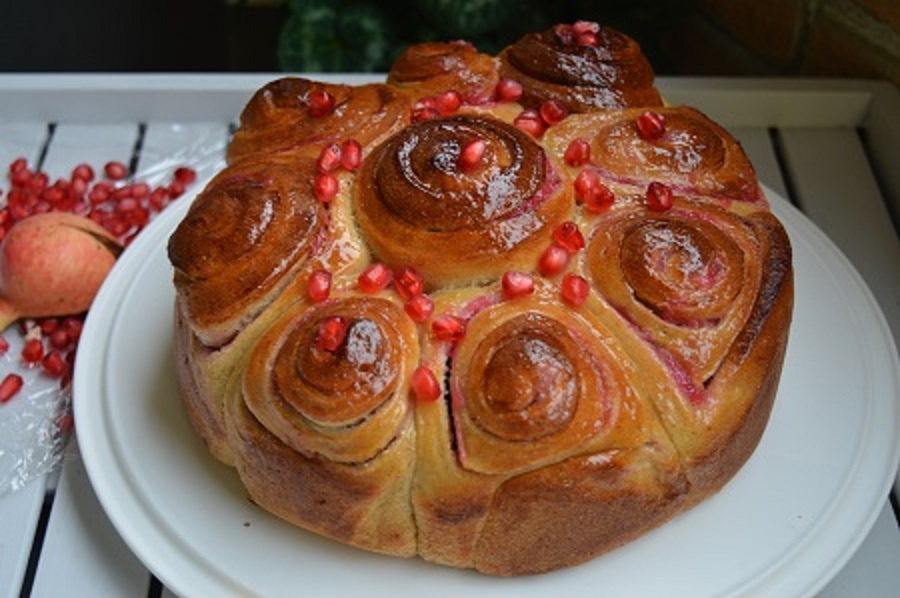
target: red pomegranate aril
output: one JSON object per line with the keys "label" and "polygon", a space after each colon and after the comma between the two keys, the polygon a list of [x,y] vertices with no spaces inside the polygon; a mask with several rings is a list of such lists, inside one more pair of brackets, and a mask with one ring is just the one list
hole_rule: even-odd
{"label": "red pomegranate aril", "polygon": [[126,197],[117,202],[116,207],[116,211],[123,213],[135,210],[139,207],[138,201],[132,197]]}
{"label": "red pomegranate aril", "polygon": [[497,101],[502,102],[514,102],[519,100],[523,94],[523,87],[521,83],[511,78],[501,78],[497,84],[495,92]]}
{"label": "red pomegranate aril", "polygon": [[48,341],[51,347],[55,349],[64,350],[68,348],[72,343],[71,337],[68,331],[63,329],[57,329],[48,335]]}
{"label": "red pomegranate aril", "polygon": [[26,167],[11,172],[10,181],[14,186],[23,187],[27,186],[33,175],[32,171]]}
{"label": "red pomegranate aril", "polygon": [[585,33],[599,33],[600,29],[600,25],[596,21],[579,20],[572,24],[572,30],[577,35],[581,35]]}
{"label": "red pomegranate aril", "polygon": [[315,118],[322,117],[329,115],[334,111],[336,103],[334,96],[327,91],[323,90],[315,90],[309,93],[308,98],[309,115]]}
{"label": "red pomegranate aril", "polygon": [[49,336],[53,332],[58,329],[59,329],[60,323],[58,319],[53,317],[47,317],[42,319],[38,322],[38,326],[40,330],[42,335]]}
{"label": "red pomegranate aril", "polygon": [[196,180],[197,174],[193,168],[182,166],[175,169],[173,176],[175,180],[186,186],[192,184]]}
{"label": "red pomegranate aril", "polygon": [[24,157],[20,157],[13,160],[10,164],[9,168],[9,172],[11,175],[28,168],[27,167],[27,161]]}
{"label": "red pomegranate aril", "polygon": [[513,299],[531,295],[534,291],[534,280],[529,274],[518,271],[507,271],[503,276],[501,282],[503,296],[507,299]]}
{"label": "red pomegranate aril", "polygon": [[341,164],[341,155],[342,157],[341,147],[336,143],[324,147],[321,151],[316,163],[316,165],[318,172],[325,174],[329,173],[337,169]]}
{"label": "red pomegranate aril", "polygon": [[62,329],[66,331],[71,341],[76,342],[80,338],[84,325],[83,321],[75,317],[66,317],[62,323]]}
{"label": "red pomegranate aril", "polygon": [[316,346],[318,350],[334,353],[342,346],[346,338],[347,332],[349,325],[346,319],[341,316],[332,316],[324,318],[320,321],[316,340]]}
{"label": "red pomegranate aril", "polygon": [[434,107],[442,117],[454,113],[462,106],[462,99],[459,93],[454,90],[450,90],[437,95],[434,101]]}
{"label": "red pomegranate aril", "polygon": [[420,401],[429,402],[435,401],[441,397],[443,393],[440,384],[432,370],[426,366],[422,365],[416,368],[411,376],[411,387],[414,394]]}
{"label": "red pomegranate aril", "polygon": [[92,181],[94,179],[95,175],[93,168],[89,165],[85,163],[81,163],[76,166],[73,170],[71,177],[73,179],[79,179],[88,182]]}
{"label": "red pomegranate aril", "polygon": [[539,112],[542,119],[547,125],[554,125],[565,119],[568,115],[568,109],[560,100],[550,99],[541,104]]}
{"label": "red pomegranate aril", "polygon": [[109,161],[104,166],[104,174],[108,179],[118,181],[126,178],[128,174],[128,167],[120,161]]}
{"label": "red pomegranate aril", "polygon": [[660,182],[654,181],[649,184],[646,194],[648,206],[652,211],[662,212],[671,208],[673,203],[673,196],[671,188]]}
{"label": "red pomegranate aril", "polygon": [[430,297],[424,294],[420,294],[409,299],[404,305],[404,310],[415,323],[423,323],[433,314],[434,308],[434,302]]}
{"label": "red pomegranate aril", "polygon": [[523,131],[535,138],[540,138],[544,133],[547,126],[538,111],[531,109],[525,109],[513,121],[513,125]]}
{"label": "red pomegranate aril", "polygon": [[26,341],[21,352],[21,356],[23,363],[29,366],[39,364],[44,355],[44,349],[42,341],[39,339],[33,338]]}
{"label": "red pomegranate aril", "polygon": [[423,276],[412,267],[407,266],[401,269],[396,275],[394,279],[395,287],[398,293],[404,301],[408,301],[424,292],[425,285]]}
{"label": "red pomegranate aril", "polygon": [[136,182],[131,185],[131,196],[136,199],[139,200],[143,199],[149,196],[150,192],[150,186],[145,182]]}
{"label": "red pomegranate aril", "polygon": [[316,270],[310,276],[307,285],[307,293],[310,299],[315,302],[321,302],[325,300],[329,297],[332,283],[332,274],[326,270]]}
{"label": "red pomegranate aril", "polygon": [[52,350],[46,354],[41,361],[43,371],[48,375],[55,378],[60,378],[68,371],[68,365],[58,350]]}
{"label": "red pomegranate aril", "polygon": [[0,336],[0,355],[4,354],[9,350],[10,346],[8,341],[2,336]]}
{"label": "red pomegranate aril", "polygon": [[574,182],[576,196],[585,206],[590,212],[601,213],[614,203],[615,197],[613,193],[602,183],[599,175],[594,169],[586,168],[579,173]]}
{"label": "red pomegranate aril", "polygon": [[351,139],[344,142],[341,146],[341,166],[348,171],[353,171],[360,165],[362,157],[362,148],[360,143],[356,139]]}
{"label": "red pomegranate aril", "polygon": [[585,244],[584,238],[577,224],[571,221],[566,221],[562,223],[553,231],[552,236],[555,242],[565,249],[568,253],[573,254],[584,248]]}
{"label": "red pomegranate aril", "polygon": [[482,160],[486,151],[486,142],[482,139],[474,139],[465,144],[462,148],[458,160],[458,166],[461,172],[470,172],[476,168]]}
{"label": "red pomegranate aril", "polygon": [[538,263],[538,270],[541,275],[547,277],[555,276],[564,270],[569,263],[570,254],[566,249],[555,243],[547,248],[542,254]]}
{"label": "red pomegranate aril", "polygon": [[660,114],[653,111],[645,111],[638,116],[635,121],[636,128],[641,139],[649,141],[661,138],[665,132],[665,118]]}
{"label": "red pomegranate aril", "polygon": [[420,108],[415,108],[412,113],[411,117],[412,121],[417,122],[431,120],[438,118],[440,115],[437,109],[433,107],[422,107]]}
{"label": "red pomegranate aril", "polygon": [[441,314],[434,319],[432,323],[432,331],[436,339],[443,341],[449,341],[451,342],[459,340],[465,334],[466,322],[462,318],[449,314]]}
{"label": "red pomegranate aril", "polygon": [[319,174],[315,178],[313,182],[313,193],[317,200],[323,203],[328,203],[336,197],[339,187],[337,179],[332,174]]}
{"label": "red pomegranate aril", "polygon": [[12,399],[22,388],[24,384],[24,379],[19,375],[14,373],[10,373],[5,376],[0,384],[0,404],[5,403]]}
{"label": "red pomegranate aril", "polygon": [[564,154],[564,160],[566,164],[573,167],[582,166],[590,162],[591,151],[589,142],[581,138],[576,138],[568,146]]}
{"label": "red pomegranate aril", "polygon": [[185,185],[179,181],[175,180],[170,183],[166,188],[167,194],[169,198],[174,199],[180,197],[185,191]]}
{"label": "red pomegranate aril", "polygon": [[364,270],[359,276],[357,282],[361,291],[368,293],[374,293],[382,290],[389,286],[393,278],[393,273],[387,266],[381,263],[373,263]]}
{"label": "red pomegranate aril", "polygon": [[570,273],[564,276],[561,285],[561,293],[563,300],[572,305],[578,306],[584,303],[588,296],[590,288],[586,279],[579,275]]}
{"label": "red pomegranate aril", "polygon": [[589,32],[584,32],[586,33],[579,34],[576,39],[577,46],[590,47],[597,47],[599,44],[599,37],[597,33]]}

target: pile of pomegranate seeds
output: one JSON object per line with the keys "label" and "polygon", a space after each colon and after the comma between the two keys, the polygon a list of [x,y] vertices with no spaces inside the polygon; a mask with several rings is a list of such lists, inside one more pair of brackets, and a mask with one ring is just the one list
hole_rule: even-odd
{"label": "pile of pomegranate seeds", "polygon": [[560,100],[550,99],[542,103],[538,109],[524,109],[513,121],[513,125],[537,139],[541,138],[548,127],[557,124],[563,120],[568,116],[568,109]]}
{"label": "pile of pomegranate seeds", "polygon": [[6,196],[6,203],[0,210],[0,240],[16,222],[34,214],[54,211],[67,212],[90,218],[102,226],[126,246],[135,235],[148,224],[152,216],[184,193],[186,187],[196,180],[196,172],[191,168],[184,166],[176,168],[170,183],[152,188],[148,183],[136,180],[128,180],[129,168],[119,161],[109,161],[102,169],[103,177],[98,179],[91,165],[81,164],[73,169],[70,178],[60,178],[52,183],[46,173],[31,169],[25,158],[18,158],[9,165],[8,174],[11,186]]}
{"label": "pile of pomegranate seeds", "polygon": [[564,46],[597,47],[599,43],[600,27],[598,23],[589,21],[578,21],[571,25],[562,24],[558,25],[553,29],[558,41]]}
{"label": "pile of pomegranate seeds", "polygon": [[601,213],[614,203],[615,197],[611,190],[605,185],[604,185],[598,172],[589,167],[583,169],[576,177],[574,183],[574,188],[577,200],[584,204],[587,210],[594,213]]}
{"label": "pile of pomegranate seeds", "polygon": [[414,121],[419,121],[430,120],[442,116],[448,116],[456,112],[462,106],[463,102],[462,96],[456,90],[449,90],[434,96],[427,96],[421,98],[413,105],[411,119]]}
{"label": "pile of pomegranate seeds", "polygon": [[[188,166],[175,167],[170,182],[153,187],[146,182],[132,178],[128,166],[118,161],[109,161],[97,172],[91,165],[83,163],[76,166],[69,177],[52,181],[47,173],[31,168],[26,159],[20,157],[11,162],[7,171],[10,188],[0,200],[0,242],[16,223],[33,215],[49,212],[66,212],[86,217],[98,223],[126,247],[155,215],[184,193],[187,187],[196,180],[196,172]],[[65,317],[50,317],[19,321],[19,331],[25,340],[18,363],[25,368],[39,368],[42,374],[59,380],[63,388],[71,381],[77,347],[83,325],[83,314]],[[0,403],[8,401],[21,391],[24,381],[18,373],[8,373],[0,383]],[[0,335],[0,355],[9,351],[9,343]]]}

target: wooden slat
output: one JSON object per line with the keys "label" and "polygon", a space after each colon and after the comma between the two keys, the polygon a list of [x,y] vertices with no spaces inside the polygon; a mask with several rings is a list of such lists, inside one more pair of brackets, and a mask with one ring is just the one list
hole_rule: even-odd
{"label": "wooden slat", "polygon": [[[34,580],[33,595],[40,596],[70,595],[96,590],[95,595],[145,595],[149,581],[149,573],[126,547],[107,519],[92,491],[77,451],[69,454],[63,464],[61,478],[48,522],[44,544]],[[81,163],[91,164],[99,178],[106,161],[114,160],[130,164],[139,136],[139,127],[135,122],[107,125],[61,124],[57,126],[45,155],[44,170],[51,178],[68,177],[74,167]]]}
{"label": "wooden slat", "polygon": [[867,155],[872,162],[872,166],[881,184],[883,193],[894,218],[895,225],[900,226],[900,91],[889,83],[883,82],[875,86],[870,110],[862,124],[866,143],[869,149]]}
{"label": "wooden slat", "polygon": [[781,133],[784,160],[801,208],[841,249],[860,273],[874,294],[885,314],[895,339],[900,338],[900,242],[855,129],[806,129],[784,128]]}
{"label": "wooden slat", "polygon": [[[34,480],[23,488],[0,496],[0,596],[18,596],[25,574],[49,478],[45,476]],[[0,186],[4,191],[4,195],[0,200],[0,205],[5,205],[5,193],[9,188],[5,170],[11,161],[20,157],[26,158],[32,167],[36,164],[47,137],[47,124],[40,122],[28,122],[22,123],[0,122],[0,167],[2,171],[2,182]],[[0,378],[4,377],[11,368],[12,358],[0,360]],[[5,417],[15,405],[0,405],[0,418]]]}
{"label": "wooden slat", "polygon": [[140,561],[135,557],[111,524],[94,494],[76,446],[71,446],[58,486],[31,594],[33,598],[54,598],[60,596],[146,596],[150,583],[150,574]]}

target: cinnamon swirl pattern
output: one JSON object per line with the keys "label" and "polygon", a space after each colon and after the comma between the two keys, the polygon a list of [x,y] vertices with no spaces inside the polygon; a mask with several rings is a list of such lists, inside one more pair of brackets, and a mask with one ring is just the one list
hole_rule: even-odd
{"label": "cinnamon swirl pattern", "polygon": [[529,107],[536,107],[545,101],[553,99],[562,102],[570,112],[587,112],[605,108],[622,108],[632,106],[652,107],[663,105],[660,96],[654,85],[653,69],[634,40],[609,26],[581,22],[573,25],[557,25],[543,32],[527,34],[499,53],[500,75],[519,81],[525,89],[522,103]]}
{"label": "cinnamon swirl pattern", "polygon": [[175,353],[179,385],[189,420],[216,458],[233,466],[253,502],[293,525],[359,548],[504,576],[540,573],[577,565],[634,539],[722,488],[754,453],[771,413],[788,338],[793,300],[791,249],[787,233],[772,214],[740,145],[724,129],[691,107],[662,107],[635,42],[606,27],[580,22],[525,37],[496,57],[485,56],[466,43],[422,44],[401,55],[384,85],[340,86],[288,78],[263,87],[246,107],[224,171],[209,183],[169,241],[176,297]]}
{"label": "cinnamon swirl pattern", "polygon": [[409,122],[411,100],[393,86],[378,84],[356,86],[322,83],[298,77],[286,77],[269,83],[255,93],[241,114],[240,125],[228,147],[227,156],[229,163],[252,154],[296,150],[312,145],[324,145],[353,137],[364,145],[375,143]]}
{"label": "cinnamon swirl pattern", "polygon": [[[571,209],[571,190],[561,179],[558,166],[529,135],[495,118],[465,115],[415,123],[376,149],[363,167],[356,183],[354,197],[357,219],[365,237],[377,257],[395,268],[414,264],[431,286],[455,284],[495,278],[515,262],[530,266],[549,238],[550,229],[563,220]],[[477,156],[466,163],[466,152],[477,146]]]}

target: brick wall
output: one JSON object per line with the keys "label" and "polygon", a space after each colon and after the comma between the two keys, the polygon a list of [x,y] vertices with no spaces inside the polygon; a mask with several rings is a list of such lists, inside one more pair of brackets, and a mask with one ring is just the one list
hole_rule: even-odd
{"label": "brick wall", "polygon": [[670,30],[661,44],[675,74],[699,75],[813,76],[878,78],[888,80],[900,87],[900,0],[690,0],[686,18]]}

